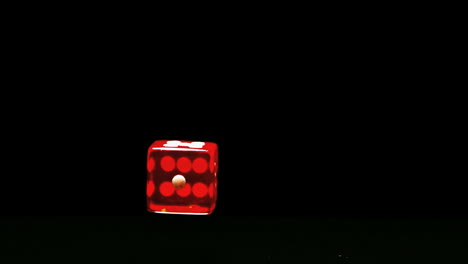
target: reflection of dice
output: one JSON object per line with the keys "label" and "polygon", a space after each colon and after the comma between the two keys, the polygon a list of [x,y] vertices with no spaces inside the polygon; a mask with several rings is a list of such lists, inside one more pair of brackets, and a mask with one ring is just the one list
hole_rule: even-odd
{"label": "reflection of dice", "polygon": [[157,140],[148,148],[147,165],[148,174],[147,183],[147,208],[149,212],[160,213],[185,214],[197,214],[202,215],[211,214],[216,206],[217,190],[218,150],[217,144],[210,142],[198,142],[171,140]]}

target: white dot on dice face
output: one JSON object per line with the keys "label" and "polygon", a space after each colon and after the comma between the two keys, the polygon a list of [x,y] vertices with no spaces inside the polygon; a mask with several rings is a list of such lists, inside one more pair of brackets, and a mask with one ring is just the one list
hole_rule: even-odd
{"label": "white dot on dice face", "polygon": [[175,189],[181,189],[185,186],[186,182],[186,180],[184,176],[182,175],[177,175],[173,177],[172,182],[173,185]]}
{"label": "white dot on dice face", "polygon": [[192,142],[190,145],[191,148],[201,148],[206,144],[203,142]]}
{"label": "white dot on dice face", "polygon": [[176,140],[171,140],[173,141],[167,141],[165,145],[164,143],[164,146],[169,147],[175,147],[180,146],[178,145],[182,143],[181,142]]}

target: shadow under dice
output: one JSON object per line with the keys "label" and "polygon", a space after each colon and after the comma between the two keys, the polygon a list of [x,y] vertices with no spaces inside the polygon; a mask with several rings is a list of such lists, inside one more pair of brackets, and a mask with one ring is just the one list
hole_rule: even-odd
{"label": "shadow under dice", "polygon": [[197,214],[204,215],[211,214],[216,206],[217,189],[218,151],[217,144],[210,142],[171,141],[159,140],[153,143],[148,150],[147,167],[148,171],[147,192],[147,208],[149,212],[160,213],[185,214]]}

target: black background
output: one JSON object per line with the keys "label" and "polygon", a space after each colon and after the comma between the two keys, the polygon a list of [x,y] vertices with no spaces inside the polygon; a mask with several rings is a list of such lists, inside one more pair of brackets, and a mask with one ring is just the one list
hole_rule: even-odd
{"label": "black background", "polygon": [[[435,90],[410,91],[409,87],[421,87],[423,79],[438,87],[446,87],[446,79],[440,81],[415,62],[429,57],[423,52],[417,57],[402,52],[408,45],[391,44],[389,48],[381,45],[386,36],[361,45],[362,37],[352,33],[342,39],[331,39],[336,31],[330,31],[311,46],[304,41],[311,35],[289,30],[284,45],[278,42],[275,26],[270,41],[252,41],[263,29],[242,38],[234,38],[229,34],[215,42],[175,41],[170,37],[154,42],[133,28],[117,27],[113,33],[105,27],[86,32],[81,39],[72,25],[48,33],[32,24],[25,27],[36,34],[14,31],[28,39],[13,38],[14,59],[7,68],[14,73],[12,88],[19,94],[2,95],[2,167],[0,201],[0,261],[7,263],[47,262],[52,263],[137,263],[145,261],[164,263],[456,263],[466,259],[466,234],[465,185],[456,167],[462,163],[459,135],[463,119],[456,119],[459,105],[449,103]],[[217,208],[211,216],[152,215],[146,211],[146,152],[151,143],[159,139],[211,141],[219,145],[219,192]],[[415,44],[410,54],[423,50],[423,46]]]}
{"label": "black background", "polygon": [[[222,96],[216,98],[166,100],[167,107],[158,97],[140,101],[150,110],[121,109],[122,103],[106,103],[104,108],[91,109],[92,99],[85,114],[68,114],[54,117],[41,113],[44,122],[30,126],[27,135],[11,155],[16,158],[14,174],[4,179],[2,198],[2,258],[11,263],[42,259],[52,262],[109,261],[119,263],[142,261],[209,263],[300,263],[304,262],[335,263],[392,263],[400,261],[457,260],[464,257],[466,226],[462,188],[449,165],[455,158],[445,146],[449,143],[432,140],[439,130],[430,129],[435,124],[410,111],[388,113],[374,105],[352,107],[348,104],[336,103],[295,106],[273,103],[271,109],[257,104],[257,99],[221,106],[227,100]],[[209,141],[218,143],[220,156],[218,206],[210,216],[187,216],[151,214],[146,211],[146,152],[151,143],[159,139]],[[66,111],[76,105],[60,108]]]}
{"label": "black background", "polygon": [[63,106],[64,115],[54,117],[47,113],[38,114],[36,118],[47,117],[31,125],[29,132],[10,156],[16,158],[16,168],[21,176],[6,178],[16,185],[5,186],[15,198],[4,208],[4,213],[50,215],[114,215],[145,216],[146,152],[151,143],[157,139],[206,141],[217,142],[220,150],[219,202],[215,215],[277,216],[284,215],[303,217],[311,216],[354,217],[450,217],[463,216],[463,211],[455,209],[464,196],[452,164],[459,158],[449,147],[452,143],[450,136],[442,136],[441,125],[435,123],[430,113],[425,113],[430,118],[407,111],[387,113],[369,105],[360,111],[339,103],[320,109],[323,105],[275,112],[262,106],[258,109],[248,108],[243,101],[238,104],[244,107],[242,111],[217,107],[206,100],[183,108],[184,100],[175,101],[173,107],[166,108],[160,104],[149,102],[149,111],[136,118],[135,111],[118,110],[107,104],[108,110],[89,109],[86,114],[68,112]]}

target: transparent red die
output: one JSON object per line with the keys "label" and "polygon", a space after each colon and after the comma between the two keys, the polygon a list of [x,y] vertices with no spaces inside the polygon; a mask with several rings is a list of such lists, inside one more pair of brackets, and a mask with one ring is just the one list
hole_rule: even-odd
{"label": "transparent red die", "polygon": [[148,176],[147,181],[147,208],[149,212],[160,213],[183,214],[206,215],[211,214],[216,206],[217,194],[218,147],[215,143],[209,142],[168,140],[157,140],[148,148],[147,163]]}

